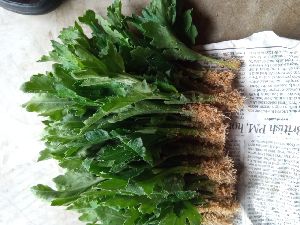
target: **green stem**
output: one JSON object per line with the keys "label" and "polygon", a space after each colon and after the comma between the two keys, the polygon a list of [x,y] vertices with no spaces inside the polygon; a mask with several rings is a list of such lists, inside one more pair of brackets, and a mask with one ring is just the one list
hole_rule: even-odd
{"label": "green stem", "polygon": [[241,65],[237,62],[239,61],[229,60],[223,60],[212,58],[208,56],[203,55],[198,53],[198,60],[201,61],[211,63],[219,66],[229,68],[227,69],[238,70],[240,66]]}

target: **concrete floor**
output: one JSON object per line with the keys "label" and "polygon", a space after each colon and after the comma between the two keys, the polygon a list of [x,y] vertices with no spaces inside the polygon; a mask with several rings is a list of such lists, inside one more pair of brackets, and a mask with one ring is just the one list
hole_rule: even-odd
{"label": "concrete floor", "polygon": [[[31,194],[29,188],[37,183],[46,183],[55,175],[59,173],[56,165],[51,162],[36,163],[38,153],[43,147],[39,140],[42,129],[39,120],[36,115],[27,113],[19,106],[29,98],[19,91],[22,82],[27,81],[32,74],[44,71],[48,66],[41,63],[36,63],[40,56],[47,53],[50,49],[50,40],[56,38],[59,32],[63,27],[73,24],[74,20],[86,10],[90,8],[104,15],[106,8],[113,0],[67,0],[55,11],[43,16],[27,16],[11,13],[0,8],[0,127],[0,225],[8,224],[13,225],[55,225],[59,224],[70,225],[81,224],[73,213],[67,212],[61,208],[50,207],[47,203],[42,203]],[[232,39],[239,39],[250,35],[254,32],[265,30],[273,30],[279,35],[291,38],[300,39],[300,0],[190,0],[185,2],[195,7],[194,15],[198,22],[200,37],[198,43],[206,43]],[[139,11],[147,1],[143,0],[123,0],[125,14],[134,11]]]}
{"label": "concrete floor", "polygon": [[300,39],[300,0],[189,0],[190,4],[194,6],[195,10],[194,12],[199,22],[198,26],[200,35],[202,30],[203,36],[200,37],[200,42],[203,43],[216,42],[233,39],[238,39],[249,36],[253,33],[265,30],[272,30],[280,36],[296,39]]}

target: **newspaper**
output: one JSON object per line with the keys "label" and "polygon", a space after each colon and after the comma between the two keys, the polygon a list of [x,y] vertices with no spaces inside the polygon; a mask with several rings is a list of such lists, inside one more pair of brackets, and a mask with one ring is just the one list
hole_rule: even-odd
{"label": "newspaper", "polygon": [[209,54],[221,57],[238,57],[244,62],[238,78],[237,87],[246,98],[245,106],[239,114],[230,123],[230,136],[227,147],[230,153],[240,167],[240,172],[238,190],[238,196],[241,206],[240,213],[236,219],[235,224],[240,225],[295,225],[300,224],[300,98],[300,41],[293,40],[280,37],[271,31],[256,33],[249,37],[244,39],[211,44],[204,46]]}
{"label": "newspaper", "polygon": [[[261,32],[242,40],[222,42],[205,46],[209,53],[227,57],[235,56],[240,58],[244,63],[237,85],[246,97],[246,103],[244,108],[236,118],[232,120],[230,136],[228,147],[237,164],[242,166],[241,171],[238,197],[241,204],[241,209],[236,221],[236,225],[267,225],[298,225],[300,220],[300,170],[298,164],[300,160],[300,113],[300,45],[298,41],[278,37],[272,32]],[[65,211],[63,207],[53,207],[35,197],[30,191],[30,187],[39,183],[49,184],[51,178],[61,173],[57,164],[53,161],[36,162],[39,150],[43,149],[43,144],[39,141],[42,129],[42,125],[36,115],[20,110],[20,105],[29,98],[18,90],[21,84],[28,79],[23,72],[24,67],[11,66],[8,61],[9,69],[0,83],[0,94],[6,97],[9,93],[10,101],[1,101],[0,114],[0,225],[82,225],[75,212]],[[31,57],[28,61],[34,61],[35,56],[29,55],[25,52],[19,52],[24,58]],[[26,72],[33,67],[31,65],[26,67]],[[5,52],[11,52],[8,47]]]}

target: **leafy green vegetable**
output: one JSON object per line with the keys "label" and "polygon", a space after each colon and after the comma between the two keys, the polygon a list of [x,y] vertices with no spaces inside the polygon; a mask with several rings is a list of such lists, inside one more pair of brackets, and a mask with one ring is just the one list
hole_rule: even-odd
{"label": "leafy green vegetable", "polygon": [[[40,184],[32,188],[36,195],[50,201],[52,205],[63,205],[82,214],[79,219],[89,224],[124,225],[144,224],[163,225],[200,225],[203,218],[196,208],[205,205],[209,199],[215,199],[214,187],[220,184],[222,177],[229,174],[223,182],[230,183],[231,170],[227,173],[221,170],[231,168],[227,164],[220,169],[221,174],[212,174],[215,170],[207,170],[203,165],[215,166],[215,161],[202,162],[201,157],[221,157],[223,153],[225,130],[221,110],[236,111],[240,106],[240,97],[237,92],[227,93],[219,93],[212,84],[209,90],[187,89],[184,84],[187,80],[203,86],[206,78],[194,67],[182,66],[181,61],[201,61],[228,66],[228,62],[211,59],[192,50],[184,43],[193,44],[198,33],[192,22],[191,9],[182,13],[174,0],[153,0],[143,11],[141,16],[124,16],[121,11],[121,1],[116,0],[107,10],[107,20],[90,10],[78,20],[92,29],[92,36],[88,37],[79,23],[62,30],[59,36],[60,41],[52,41],[53,50],[40,61],[54,61],[52,72],[34,75],[21,87],[24,92],[33,93],[34,97],[23,106],[29,111],[38,113],[44,117],[45,130],[43,138],[46,147],[40,154],[39,160],[54,159],[67,171],[54,179],[56,189]],[[132,32],[132,25],[136,28],[136,32]]]}
{"label": "leafy green vegetable", "polygon": [[[165,55],[169,58],[175,60],[182,60],[195,61],[199,60],[227,67],[233,69],[238,69],[238,64],[231,61],[227,62],[226,61],[218,60],[202,55],[194,51],[189,48],[175,36],[177,27],[176,18],[176,0],[153,0],[148,7],[143,10],[141,16],[134,16],[130,20],[133,25],[146,37],[149,38],[149,44],[163,52],[161,53]],[[184,12],[182,18],[178,17],[183,25],[178,27],[184,29],[180,31],[184,33],[187,38],[191,43],[195,43],[195,39],[198,34],[195,27],[192,23],[191,12],[189,9],[188,11]]]}

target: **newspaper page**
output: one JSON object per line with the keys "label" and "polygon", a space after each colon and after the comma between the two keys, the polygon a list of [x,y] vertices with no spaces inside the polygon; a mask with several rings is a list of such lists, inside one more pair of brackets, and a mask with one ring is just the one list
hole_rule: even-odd
{"label": "newspaper page", "polygon": [[227,147],[240,169],[238,192],[238,197],[241,204],[241,210],[235,221],[235,225],[295,225],[300,224],[300,98],[300,41],[283,38],[270,31],[256,33],[249,37],[244,39],[211,44],[205,46],[206,51],[210,54],[221,57],[236,57],[242,60],[243,65],[237,81],[237,87],[246,98],[245,105],[241,112],[230,122],[230,136]]}

